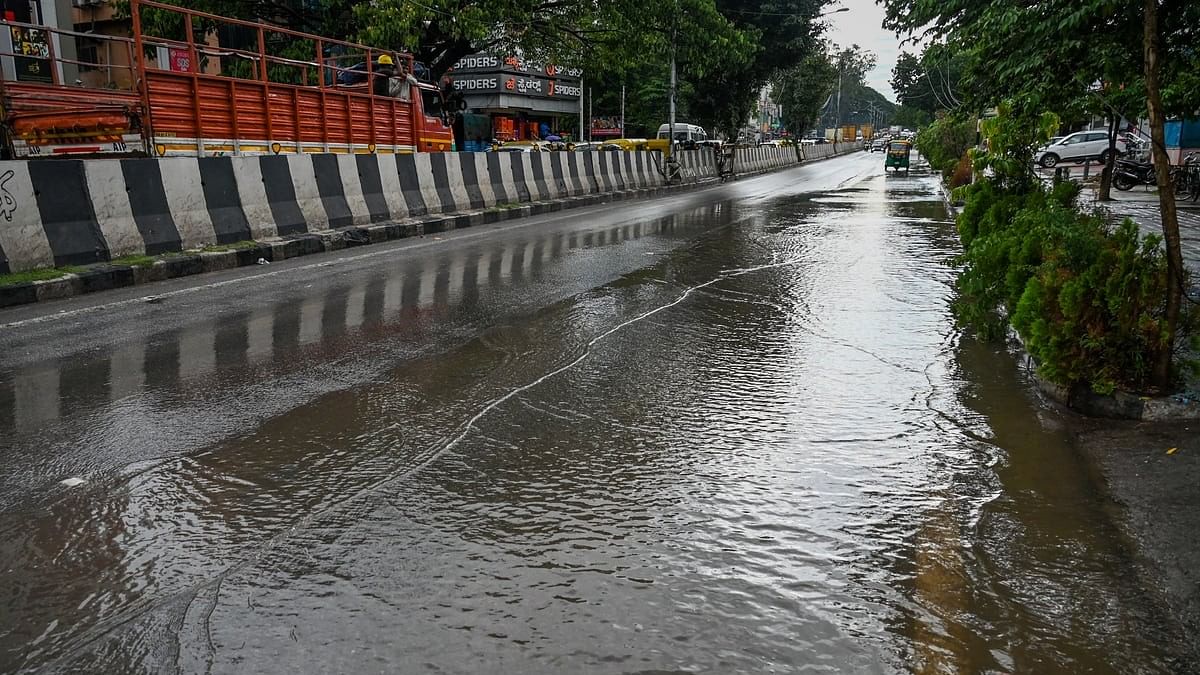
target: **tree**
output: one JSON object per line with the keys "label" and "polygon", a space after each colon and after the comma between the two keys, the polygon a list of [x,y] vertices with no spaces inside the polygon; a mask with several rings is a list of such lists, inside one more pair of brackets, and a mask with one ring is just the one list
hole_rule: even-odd
{"label": "tree", "polygon": [[864,80],[865,74],[873,68],[878,58],[874,54],[861,48],[856,43],[847,48],[841,49],[830,57],[835,69],[835,88],[833,97],[825,107],[821,119],[824,126],[839,126],[846,121],[847,113],[857,110],[868,101],[885,101],[890,110],[891,103],[883,96],[871,89],[869,94]]}
{"label": "tree", "polygon": [[[1112,80],[1114,72],[1130,73],[1129,64],[1141,64],[1145,74],[1154,158],[1159,179],[1161,220],[1169,273],[1165,344],[1173,345],[1181,307],[1184,275],[1177,217],[1168,185],[1166,148],[1163,141],[1166,116],[1172,112],[1195,113],[1197,99],[1187,99],[1187,91],[1194,91],[1194,66],[1199,58],[1194,47],[1194,28],[1200,20],[1200,7],[1190,0],[1144,0],[1140,9],[1133,3],[1115,3],[1110,0],[1046,0],[1034,3],[1014,3],[1003,0],[882,0],[886,10],[885,27],[931,39],[962,52],[965,60],[965,101],[979,110],[1015,95],[1022,109],[1014,111],[1031,120],[1043,111],[1060,111],[1085,101],[1094,82]],[[1171,379],[1172,349],[1164,349],[1154,371],[1157,387],[1167,389]],[[1142,41],[1129,39],[1133,28],[1142,28]],[[1164,98],[1164,92],[1184,93],[1181,97]],[[1071,77],[1064,77],[1063,64],[1070,64]],[[1117,35],[1118,39],[1104,42],[1104,35]],[[1168,100],[1180,108],[1166,109]]]}
{"label": "tree", "polygon": [[[531,60],[579,65],[600,53],[623,64],[636,63],[649,54],[662,56],[669,52],[673,32],[675,46],[701,73],[723,56],[737,60],[750,49],[749,40],[716,10],[715,0],[678,0],[672,5],[642,5],[629,0],[589,3],[566,0],[430,0],[418,3],[407,0],[375,0],[366,3],[353,0],[165,0],[189,8],[238,19],[267,22],[293,30],[395,50],[409,50],[438,77],[466,55],[479,52],[518,53]],[[177,19],[146,10],[143,21],[148,25],[158,22],[159,36],[175,37]]]}
{"label": "tree", "polygon": [[961,102],[958,95],[962,70],[962,56],[955,50],[945,45],[930,45],[919,56],[906,52],[901,53],[892,72],[891,84],[901,104],[924,111],[931,116],[940,110],[951,110],[957,108]]}
{"label": "tree", "polygon": [[918,129],[931,123],[932,119],[929,113],[923,109],[906,105],[901,105],[896,108],[891,117],[891,123],[897,125],[911,129]]}
{"label": "tree", "polygon": [[[818,49],[821,25],[815,20],[824,7],[824,0],[717,0],[717,10],[739,31],[748,38],[752,48],[741,55],[725,54],[721,67],[705,77],[693,80],[693,94],[688,100],[695,122],[715,129],[734,138],[748,116],[761,89],[785,69],[799,62]],[[712,53],[723,54],[720,45],[713,45]]]}
{"label": "tree", "polygon": [[796,65],[779,74],[773,86],[773,97],[781,105],[784,126],[796,137],[802,136],[815,124],[834,90],[837,82],[837,71],[835,66],[823,52],[815,52]]}

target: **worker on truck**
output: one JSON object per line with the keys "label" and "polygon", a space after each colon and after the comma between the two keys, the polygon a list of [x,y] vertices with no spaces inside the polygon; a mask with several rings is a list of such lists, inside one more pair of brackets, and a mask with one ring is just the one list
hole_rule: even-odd
{"label": "worker on truck", "polygon": [[388,96],[390,89],[390,81],[395,74],[394,61],[391,56],[387,54],[379,55],[373,74],[372,93],[378,96]]}
{"label": "worker on truck", "polygon": [[411,73],[407,71],[403,61],[399,64],[397,76],[390,80],[389,95],[405,102],[411,102],[411,93],[414,86],[419,84],[417,78]]}

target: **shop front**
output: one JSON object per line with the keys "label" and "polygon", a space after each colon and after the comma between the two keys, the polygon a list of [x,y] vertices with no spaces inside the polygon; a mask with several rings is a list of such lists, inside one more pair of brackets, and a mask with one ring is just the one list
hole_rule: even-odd
{"label": "shop front", "polygon": [[581,70],[529,63],[518,58],[479,54],[463,58],[447,74],[456,90],[465,100],[467,110],[455,134],[462,134],[457,146],[468,151],[482,149],[492,141],[544,140],[550,135],[572,140],[577,133],[582,91]]}

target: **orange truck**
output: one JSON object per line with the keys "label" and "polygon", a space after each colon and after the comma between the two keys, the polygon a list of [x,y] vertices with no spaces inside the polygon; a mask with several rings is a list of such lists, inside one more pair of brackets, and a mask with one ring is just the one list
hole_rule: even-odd
{"label": "orange truck", "polygon": [[[382,56],[413,70],[412,56],[283,29],[266,23],[246,22],[146,0],[131,0],[131,36],[104,36],[6,20],[2,29],[13,36],[11,53],[0,51],[0,61],[5,61],[0,84],[0,110],[6,155],[19,158],[119,155],[188,156],[252,155],[291,153],[385,153],[440,152],[453,150],[452,118],[438,88],[427,83],[411,84],[407,98],[372,93]],[[170,35],[153,35],[147,25],[176,27],[158,30]],[[155,21],[142,21],[152,12]]]}

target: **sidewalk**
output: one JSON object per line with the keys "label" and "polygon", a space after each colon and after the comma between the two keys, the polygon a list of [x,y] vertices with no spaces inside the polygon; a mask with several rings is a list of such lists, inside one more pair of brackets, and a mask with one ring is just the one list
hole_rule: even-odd
{"label": "sidewalk", "polygon": [[[1109,498],[1119,505],[1115,518],[1136,551],[1143,581],[1163,595],[1172,619],[1193,633],[1200,630],[1200,545],[1196,537],[1200,523],[1200,423],[1185,421],[1171,423],[1127,422],[1077,419],[1074,425],[1076,446],[1095,466]],[[1117,218],[1130,217],[1143,233],[1162,234],[1157,190],[1137,188],[1127,192],[1112,191],[1113,202],[1096,202],[1096,185],[1085,185],[1079,201],[1084,208],[1097,208]],[[1200,204],[1177,203],[1184,266],[1191,271],[1194,296],[1200,294]],[[1186,664],[1179,664],[1180,672],[1190,672],[1200,664],[1200,642]],[[1200,396],[1200,379],[1192,377],[1185,382],[1183,395]]]}
{"label": "sidewalk", "polygon": [[[1071,426],[1076,447],[1095,469],[1105,495],[1117,505],[1113,515],[1133,549],[1143,583],[1159,593],[1167,605],[1171,619],[1192,634],[1200,632],[1200,546],[1196,534],[1200,529],[1200,494],[1196,488],[1200,477],[1200,424],[1193,422],[1167,423],[1138,423],[1076,418]],[[1200,642],[1196,642],[1188,664],[1178,664],[1178,672],[1193,672],[1200,667]]]}
{"label": "sidewalk", "polygon": [[[1113,202],[1099,202],[1095,201],[1096,189],[1092,186],[1085,186],[1080,196],[1080,204],[1085,208],[1097,208],[1118,218],[1129,217],[1135,221],[1143,233],[1162,234],[1157,190],[1138,188],[1125,192],[1112,190]],[[1194,275],[1193,284],[1200,283],[1200,205],[1189,202],[1176,202],[1181,240],[1181,247],[1184,264]]]}

